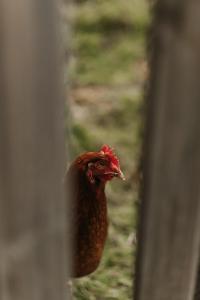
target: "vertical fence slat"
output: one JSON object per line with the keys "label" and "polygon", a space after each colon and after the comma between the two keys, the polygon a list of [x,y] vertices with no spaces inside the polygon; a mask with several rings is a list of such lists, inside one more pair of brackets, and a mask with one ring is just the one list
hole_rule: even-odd
{"label": "vertical fence slat", "polygon": [[61,74],[61,62],[59,57],[57,27],[57,12],[56,1],[23,0],[15,1],[0,0],[0,14],[1,18],[0,35],[1,40],[0,59],[0,150],[0,289],[0,299],[5,300],[44,300],[67,299],[66,283],[67,279],[66,264],[66,229],[65,218],[66,210],[64,201],[62,184],[66,162],[64,158],[64,124],[63,120],[64,108],[64,102],[60,91],[62,79]]}
{"label": "vertical fence slat", "polygon": [[199,83],[200,73],[200,29],[198,25],[200,17],[200,2],[194,0],[176,1],[165,0],[158,2],[154,27],[154,50],[153,54],[151,84],[149,96],[149,112],[147,128],[148,134],[145,147],[144,194],[143,199],[136,279],[136,300],[189,300],[193,298],[195,279],[198,262],[200,231],[200,186],[199,182],[200,174],[200,128],[199,123],[200,101],[200,87]]}

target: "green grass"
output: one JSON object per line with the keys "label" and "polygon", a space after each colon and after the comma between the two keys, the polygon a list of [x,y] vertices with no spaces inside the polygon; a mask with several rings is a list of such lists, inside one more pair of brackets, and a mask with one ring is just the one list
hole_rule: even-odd
{"label": "green grass", "polygon": [[145,39],[145,35],[149,21],[148,12],[144,0],[130,1],[116,0],[102,1],[87,1],[79,5],[75,15],[74,32],[74,51],[76,59],[76,66],[74,75],[76,84],[81,85],[115,85],[132,84],[137,77],[138,61],[144,59]]}
{"label": "green grass", "polygon": [[73,43],[75,65],[71,73],[72,83],[72,106],[73,122],[71,130],[71,141],[74,157],[83,151],[98,150],[104,142],[114,147],[120,159],[122,169],[127,179],[124,183],[116,179],[107,185],[106,192],[108,200],[109,224],[109,234],[102,260],[98,270],[89,276],[73,281],[73,294],[75,299],[86,300],[132,299],[135,250],[135,233],[137,218],[136,204],[138,200],[138,185],[135,179],[141,148],[143,124],[143,87],[146,74],[145,43],[145,36],[150,19],[147,4],[144,0],[92,0],[80,1],[79,5],[75,5]]}

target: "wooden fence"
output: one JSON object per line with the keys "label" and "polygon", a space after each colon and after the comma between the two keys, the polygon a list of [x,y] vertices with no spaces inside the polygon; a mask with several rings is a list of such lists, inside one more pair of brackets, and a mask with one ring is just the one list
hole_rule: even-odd
{"label": "wooden fence", "polygon": [[[14,1],[0,0],[0,35],[1,39],[0,58],[0,238],[0,300],[63,300],[69,299],[67,287],[68,269],[70,257],[67,245],[67,204],[63,196],[62,179],[66,162],[64,151],[64,102],[61,83],[62,77],[57,31],[58,18],[56,1],[22,0]],[[154,26],[155,35],[151,65],[152,70],[148,100],[147,132],[145,146],[144,183],[136,276],[135,300],[192,300],[194,294],[199,255],[200,233],[200,138],[200,86],[199,82],[200,74],[200,2],[196,0],[160,0],[157,5]],[[200,299],[197,292],[194,300]]]}
{"label": "wooden fence", "polygon": [[164,0],[158,1],[155,11],[155,20],[153,28],[153,50],[151,62],[151,76],[148,100],[147,132],[145,145],[144,184],[141,218],[136,280],[136,300],[193,300],[195,282],[198,263],[200,235],[200,108],[200,28],[199,24],[200,16],[200,2],[192,0],[173,1]]}
{"label": "wooden fence", "polygon": [[67,280],[66,217],[66,204],[64,200],[62,184],[66,163],[64,155],[64,100],[62,94],[62,83],[61,63],[58,44],[57,26],[58,22],[58,12],[54,1],[22,0],[14,1],[0,0],[0,35],[1,39],[0,58],[0,104],[0,242],[0,300],[45,300],[66,299],[67,295],[66,284]]}

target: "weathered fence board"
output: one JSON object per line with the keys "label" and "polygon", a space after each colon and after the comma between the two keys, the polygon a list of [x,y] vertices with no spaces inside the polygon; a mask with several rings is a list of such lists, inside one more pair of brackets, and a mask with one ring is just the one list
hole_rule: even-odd
{"label": "weathered fence board", "polygon": [[200,300],[200,263],[198,266],[198,270],[196,282],[195,291],[194,296],[194,300]]}
{"label": "weathered fence board", "polygon": [[57,9],[55,5],[56,1],[21,0],[15,1],[0,0],[0,36],[1,40],[0,55],[0,155],[0,294],[1,300],[44,300],[67,299],[66,283],[67,279],[66,266],[66,211],[63,194],[62,180],[66,163],[64,157],[64,124],[63,120],[64,102],[61,93],[61,62],[59,58],[57,28]]}
{"label": "weathered fence board", "polygon": [[198,264],[200,233],[200,186],[199,182],[200,174],[200,119],[199,115],[200,109],[200,86],[199,82],[200,74],[200,26],[198,26],[200,18],[200,2],[193,0],[175,1],[159,0],[156,10],[156,20],[154,24],[154,49],[151,64],[152,69],[148,108],[147,137],[145,147],[144,188],[139,239],[138,257],[136,279],[136,300],[189,300],[193,298],[196,273]]}

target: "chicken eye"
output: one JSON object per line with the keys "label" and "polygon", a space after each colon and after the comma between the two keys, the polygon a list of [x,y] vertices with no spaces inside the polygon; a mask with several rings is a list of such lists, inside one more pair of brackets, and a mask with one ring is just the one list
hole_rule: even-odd
{"label": "chicken eye", "polygon": [[104,167],[105,166],[105,162],[103,161],[98,161],[97,165],[100,167]]}

